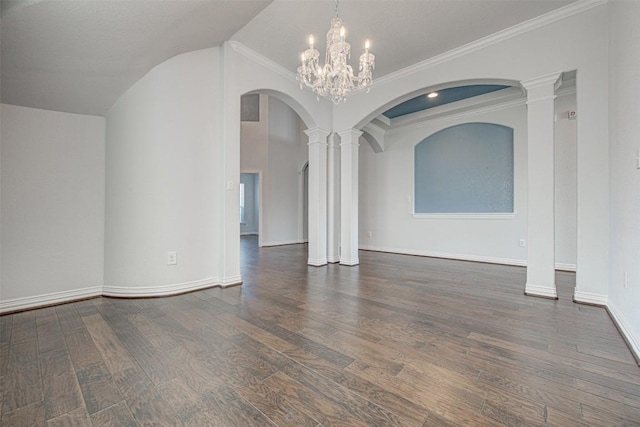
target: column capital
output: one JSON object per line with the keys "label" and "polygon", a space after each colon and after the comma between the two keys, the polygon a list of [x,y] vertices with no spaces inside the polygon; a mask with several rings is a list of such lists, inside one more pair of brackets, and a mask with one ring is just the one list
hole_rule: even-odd
{"label": "column capital", "polygon": [[353,128],[337,132],[341,139],[341,145],[354,145],[359,146],[358,139],[364,133],[357,129]]}
{"label": "column capital", "polygon": [[308,145],[319,143],[324,143],[326,146],[326,139],[330,133],[330,132],[324,129],[319,127],[311,128],[304,130],[304,132],[309,138]]}
{"label": "column capital", "polygon": [[527,93],[527,104],[534,102],[545,100],[551,100],[555,99],[555,92],[562,82],[561,76],[562,72],[557,72],[530,79],[524,80],[520,82]]}
{"label": "column capital", "polygon": [[556,90],[555,84],[559,85],[562,81],[560,77],[561,77],[562,73],[560,72],[553,73],[538,77],[521,81],[520,82],[523,87],[527,90],[533,89],[550,85],[553,85]]}

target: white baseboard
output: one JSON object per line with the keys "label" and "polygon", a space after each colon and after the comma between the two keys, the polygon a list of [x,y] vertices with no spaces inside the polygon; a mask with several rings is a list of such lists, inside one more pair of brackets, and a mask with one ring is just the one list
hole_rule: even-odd
{"label": "white baseboard", "polygon": [[308,258],[308,265],[315,266],[323,266],[327,264],[327,259],[325,258]]}
{"label": "white baseboard", "polygon": [[607,295],[591,293],[587,292],[582,292],[576,289],[575,288],[573,300],[578,303],[583,303],[596,305],[603,306],[607,306],[608,302],[608,297]]}
{"label": "white baseboard", "polygon": [[339,255],[335,255],[333,256],[328,256],[327,258],[327,262],[332,263],[337,263],[341,260],[340,259]]}
{"label": "white baseboard", "polygon": [[241,232],[240,234],[241,236],[256,235],[257,237],[258,233],[259,232],[251,231],[244,231],[246,232]]}
{"label": "white baseboard", "polygon": [[429,257],[450,259],[497,264],[520,266],[526,266],[526,260],[492,257],[473,255],[448,253],[442,252],[395,248],[361,245],[359,249],[372,251],[394,253],[412,255]]}
{"label": "white baseboard", "polygon": [[637,363],[640,365],[640,337],[633,329],[630,323],[621,313],[612,301],[608,301],[606,308],[610,316],[623,336],[635,358]]}
{"label": "white baseboard", "polygon": [[225,278],[221,280],[220,285],[222,288],[238,285],[242,283],[242,279],[240,275],[237,275],[233,276],[225,277]]}
{"label": "white baseboard", "polygon": [[222,279],[213,277],[199,280],[175,284],[141,287],[107,286],[97,286],[74,290],[20,298],[10,300],[0,301],[0,314],[9,312],[25,310],[70,302],[76,300],[101,296],[126,298],[170,296],[212,287],[227,287],[241,284],[242,280],[240,274]]}
{"label": "white baseboard", "polygon": [[[464,254],[429,251],[410,249],[393,248],[368,245],[360,245],[359,249],[364,250],[389,253],[393,253],[420,256],[468,261],[488,263],[494,264],[509,265],[526,267],[528,261],[521,259],[503,258]],[[576,271],[576,265],[565,263],[555,263],[555,269],[565,271]]]}
{"label": "white baseboard", "polygon": [[555,265],[555,269],[558,270],[572,272],[576,272],[576,264],[562,263],[556,263]]}
{"label": "white baseboard", "polygon": [[278,246],[295,244],[299,244],[299,242],[296,238],[295,240],[280,241],[272,242],[265,242],[263,241],[261,245],[263,247]]}
{"label": "white baseboard", "polygon": [[104,286],[102,289],[102,296],[131,298],[138,297],[151,297],[166,296],[178,294],[216,286],[221,286],[223,282],[218,278],[207,278],[194,281],[175,284],[143,287]]}
{"label": "white baseboard", "polygon": [[557,299],[557,291],[555,285],[551,286],[547,285],[540,285],[529,283],[525,283],[525,294],[531,296],[537,296],[546,298]]}
{"label": "white baseboard", "polygon": [[19,311],[37,307],[41,307],[51,305],[63,303],[80,299],[96,297],[102,295],[102,286],[91,287],[67,291],[57,292],[29,297],[25,297],[2,301],[0,301],[0,313],[5,313],[15,311]]}
{"label": "white baseboard", "polygon": [[339,260],[340,264],[343,265],[350,266],[354,266],[359,264],[359,258],[349,258],[351,259],[343,258],[341,257]]}

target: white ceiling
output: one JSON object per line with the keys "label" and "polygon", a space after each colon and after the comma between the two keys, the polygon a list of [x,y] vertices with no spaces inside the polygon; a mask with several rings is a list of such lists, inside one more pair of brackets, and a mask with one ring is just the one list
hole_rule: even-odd
{"label": "white ceiling", "polygon": [[[323,52],[325,35],[334,12],[334,0],[150,0],[83,0],[34,0],[8,1],[2,0],[0,94],[3,103],[75,113],[103,115],[126,90],[156,65],[177,54],[218,45],[227,40],[237,40],[295,73],[300,53],[305,48],[308,35],[315,34],[318,49]],[[566,5],[574,0],[341,0],[338,13],[344,21],[355,58],[359,56],[365,37],[373,42],[372,52],[376,54],[376,78]]]}

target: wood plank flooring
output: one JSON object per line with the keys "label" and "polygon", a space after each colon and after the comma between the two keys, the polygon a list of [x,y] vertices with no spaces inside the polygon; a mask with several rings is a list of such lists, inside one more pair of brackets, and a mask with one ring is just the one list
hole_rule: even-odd
{"label": "wood plank flooring", "polygon": [[523,296],[525,268],[367,252],[360,252],[360,266],[307,267],[305,245],[297,245],[257,249],[255,238],[242,238],[243,287],[205,290],[179,296],[153,299],[94,299],[0,317],[0,425],[5,426],[312,426],[405,426],[514,425],[587,426],[640,425],[640,370],[604,308],[571,303],[575,274],[557,272],[559,301]]}

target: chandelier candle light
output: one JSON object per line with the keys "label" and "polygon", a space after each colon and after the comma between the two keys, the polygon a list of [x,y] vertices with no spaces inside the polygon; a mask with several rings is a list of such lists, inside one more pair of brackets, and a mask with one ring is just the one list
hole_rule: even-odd
{"label": "chandelier candle light", "polygon": [[368,89],[372,83],[372,72],[375,66],[375,55],[369,52],[370,44],[368,39],[365,43],[365,50],[359,60],[359,75],[354,75],[352,67],[348,63],[350,56],[350,45],[345,39],[346,31],[342,21],[338,16],[338,1],[336,0],[335,16],[331,21],[329,30],[327,34],[327,43],[325,57],[326,62],[323,66],[319,66],[319,51],[314,48],[314,37],[310,36],[309,41],[310,47],[302,53],[301,58],[302,65],[297,70],[297,79],[302,90],[303,84],[310,88],[319,96],[328,97],[336,104],[346,101],[347,95],[355,90]]}

